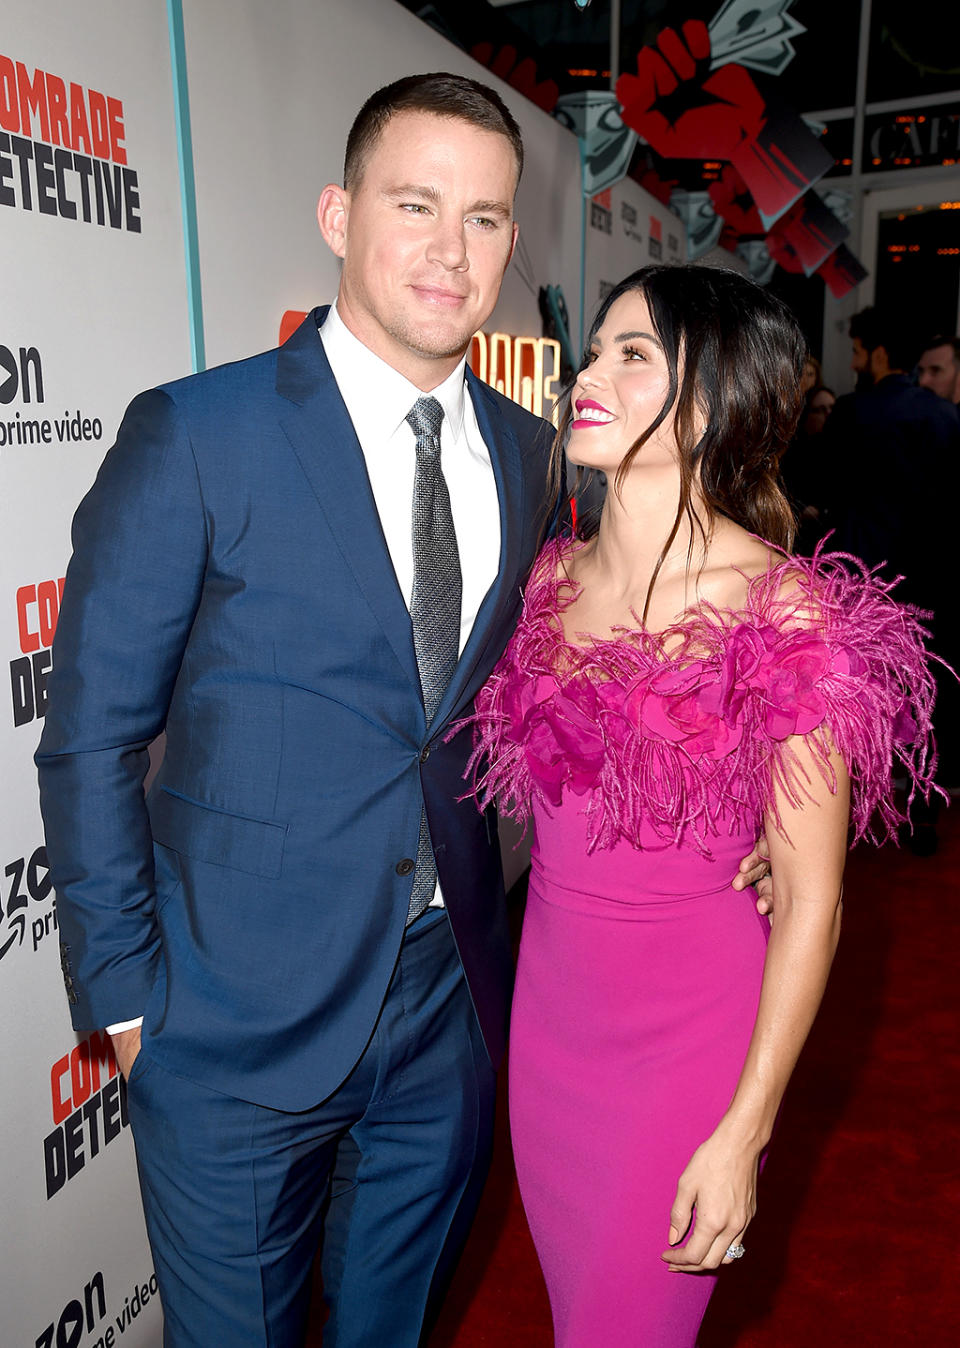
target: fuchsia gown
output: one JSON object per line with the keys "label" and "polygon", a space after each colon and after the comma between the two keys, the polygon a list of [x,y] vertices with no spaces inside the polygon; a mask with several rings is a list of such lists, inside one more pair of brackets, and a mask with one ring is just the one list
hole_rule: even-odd
{"label": "fuchsia gown", "polygon": [[806,734],[826,772],[827,729],[852,773],[854,834],[886,836],[898,821],[889,783],[895,757],[924,789],[930,786],[930,711],[932,687],[916,612],[889,599],[885,586],[850,559],[790,560],[751,583],[746,607],[736,614],[697,610],[667,637],[632,629],[580,646],[565,642],[557,613],[575,596],[573,584],[556,578],[566,544],[547,544],[528,583],[520,626],[476,704],[475,793],[536,826],[529,894],[520,953],[510,1041],[510,1121],[521,1193],[550,1295],[558,1348],[682,1348],[693,1343],[717,1276],[671,1273],[662,1260],[677,1181],[698,1145],[711,1134],[734,1095],[758,1006],[769,924],[756,913],[754,896],[730,888],[739,860],[752,849],[776,785],[802,795],[785,741],[792,734]]}

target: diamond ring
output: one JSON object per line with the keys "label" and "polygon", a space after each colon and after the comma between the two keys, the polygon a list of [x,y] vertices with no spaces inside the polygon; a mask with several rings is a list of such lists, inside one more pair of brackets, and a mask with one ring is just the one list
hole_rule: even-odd
{"label": "diamond ring", "polygon": [[744,1245],[740,1243],[729,1245],[725,1253],[725,1257],[735,1260],[743,1257],[746,1251]]}

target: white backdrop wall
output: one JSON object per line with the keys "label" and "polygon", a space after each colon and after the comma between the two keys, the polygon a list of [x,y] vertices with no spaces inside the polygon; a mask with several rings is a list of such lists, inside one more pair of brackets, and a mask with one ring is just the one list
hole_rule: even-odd
{"label": "white backdrop wall", "polygon": [[116,1068],[107,1042],[72,1033],[60,973],[54,900],[46,873],[32,759],[42,720],[46,678],[74,507],[94,476],[128,399],[141,387],[186,370],[189,359],[177,167],[166,16],[155,0],[100,0],[79,7],[70,0],[5,0],[0,43],[0,425],[0,629],[9,681],[0,722],[0,1026],[0,1151],[4,1166],[0,1340],[5,1346],[122,1344],[134,1348],[159,1342],[160,1315],[136,1185],[134,1160]]}
{"label": "white backdrop wall", "polygon": [[587,203],[587,241],[584,284],[585,296],[585,320],[588,325],[599,303],[616,283],[634,270],[652,263],[681,263],[686,260],[687,248],[683,224],[679,218],[631,179],[625,178],[599,197]]}
{"label": "white backdrop wall", "polygon": [[[341,180],[344,144],[354,115],[369,92],[402,74],[439,68],[475,77],[495,87],[520,123],[527,161],[517,203],[521,241],[488,328],[517,335],[541,332],[537,289],[548,284],[561,286],[568,306],[574,347],[579,345],[581,207],[578,149],[572,134],[393,0],[286,0],[266,6],[259,0],[186,0],[184,11],[197,189],[197,209],[208,364],[234,359],[273,344],[283,310],[305,310],[334,298],[340,265],[324,246],[316,222],[316,202],[324,183]],[[686,244],[680,220],[636,183],[626,179],[612,189],[611,230],[587,226],[586,235],[586,316],[594,311],[603,287],[650,260],[685,261]]]}
{"label": "white backdrop wall", "polygon": [[568,131],[392,0],[286,0],[266,5],[260,0],[186,0],[184,13],[197,186],[197,208],[207,356],[210,365],[274,345],[281,315],[285,309],[305,310],[335,298],[340,265],[323,243],[316,222],[316,202],[326,182],[341,182],[344,145],[352,119],[369,93],[401,75],[430,70],[448,70],[478,78],[495,87],[520,123],[525,143],[526,165],[517,204],[522,240],[488,329],[537,335],[541,330],[536,289],[548,283],[562,285],[569,304],[576,304],[579,282],[580,231],[578,145]]}
{"label": "white backdrop wall", "polygon": [[[0,622],[11,692],[0,720],[0,1025],[0,1145],[4,1159],[1,1342],[14,1348],[152,1348],[160,1343],[161,1321],[139,1204],[124,1098],[106,1037],[73,1034],[60,977],[55,905],[47,877],[32,758],[42,721],[60,587],[69,555],[69,524],[135,391],[190,371],[191,349],[167,7],[155,0],[5,1],[0,56]],[[578,345],[581,220],[577,145],[571,134],[390,0],[184,0],[183,15],[192,129],[206,364],[237,358],[275,344],[282,313],[334,299],[339,269],[316,229],[315,204],[323,184],[340,178],[346,130],[361,101],[378,85],[423,69],[451,69],[497,85],[522,126],[528,158],[518,206],[522,243],[488,329],[529,336],[541,332],[536,290],[547,283],[563,287]],[[587,228],[587,307],[593,309],[605,285],[656,255],[650,240],[659,232],[664,260],[683,259],[680,223],[634,183],[612,189],[609,228]]]}

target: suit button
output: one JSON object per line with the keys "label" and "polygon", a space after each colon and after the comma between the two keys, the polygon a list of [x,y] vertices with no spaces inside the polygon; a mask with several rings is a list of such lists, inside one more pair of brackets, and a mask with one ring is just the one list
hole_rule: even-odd
{"label": "suit button", "polygon": [[403,858],[396,866],[396,873],[401,876],[408,876],[415,868],[415,860],[408,858]]}
{"label": "suit button", "polygon": [[429,745],[427,745],[422,750],[420,754],[420,763],[426,763],[429,758],[431,753],[431,749]]}

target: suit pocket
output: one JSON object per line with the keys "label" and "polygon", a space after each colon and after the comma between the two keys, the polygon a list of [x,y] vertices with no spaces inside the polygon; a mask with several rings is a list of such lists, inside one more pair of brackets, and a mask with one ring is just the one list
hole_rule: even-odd
{"label": "suit pocket", "polygon": [[286,830],[286,825],[235,814],[212,807],[161,787],[150,797],[149,808],[153,837],[160,845],[196,860],[234,869],[263,878],[277,879],[281,872]]}
{"label": "suit pocket", "polygon": [[145,1073],[151,1065],[152,1061],[145,1055],[144,1048],[141,1046],[133,1063],[128,1077],[126,1083],[128,1089],[138,1081]]}

